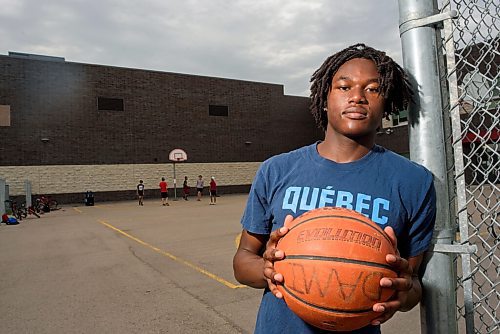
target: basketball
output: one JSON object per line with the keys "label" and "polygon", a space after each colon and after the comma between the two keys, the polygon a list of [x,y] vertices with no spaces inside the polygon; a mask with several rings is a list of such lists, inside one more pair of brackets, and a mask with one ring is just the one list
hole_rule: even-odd
{"label": "basketball", "polygon": [[285,252],[285,258],[274,263],[275,270],[284,276],[283,284],[278,285],[286,303],[291,310],[306,322],[318,328],[333,331],[349,331],[358,329],[367,325],[379,315],[371,310],[375,303],[388,300],[392,296],[393,290],[380,287],[379,282],[382,277],[397,277],[397,273],[387,263],[385,259],[387,254],[396,252],[389,238],[379,226],[363,215],[355,211],[341,208],[326,207],[309,211],[293,220],[287,234],[279,240],[277,247]]}

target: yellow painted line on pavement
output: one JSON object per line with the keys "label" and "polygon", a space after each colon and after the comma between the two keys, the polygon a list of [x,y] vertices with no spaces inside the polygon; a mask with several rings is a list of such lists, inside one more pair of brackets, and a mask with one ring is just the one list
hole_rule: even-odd
{"label": "yellow painted line on pavement", "polygon": [[237,285],[230,282],[214,274],[209,272],[202,268],[195,265],[172,254],[162,250],[143,241],[123,231],[104,221],[97,221],[107,227],[135,241],[144,246],[153,250],[158,253],[163,255],[177,262],[185,265],[191,268],[200,273],[201,273],[232,289],[243,288],[247,286],[243,285]]}
{"label": "yellow painted line on pavement", "polygon": [[75,207],[73,209],[79,213],[83,213],[84,212],[79,209]]}

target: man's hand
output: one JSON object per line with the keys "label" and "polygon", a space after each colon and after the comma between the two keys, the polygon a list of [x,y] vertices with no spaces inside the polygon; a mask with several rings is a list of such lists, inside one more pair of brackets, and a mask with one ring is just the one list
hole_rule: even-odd
{"label": "man's hand", "polygon": [[264,275],[267,281],[270,291],[278,298],[283,298],[282,293],[277,289],[277,285],[283,282],[283,275],[275,271],[274,266],[274,262],[284,259],[285,255],[283,251],[276,248],[278,242],[288,231],[288,225],[293,219],[292,215],[288,215],[285,219],[284,226],[275,231],[271,232],[269,239],[266,244],[266,249],[263,255],[264,263]]}
{"label": "man's hand", "polygon": [[421,295],[421,288],[419,278],[413,274],[418,272],[418,268],[424,255],[419,255],[408,260],[401,257],[397,248],[397,239],[394,230],[390,227],[386,227],[384,230],[390,238],[393,245],[396,250],[396,254],[389,254],[385,257],[387,262],[399,274],[397,278],[393,278],[383,277],[380,281],[380,287],[393,289],[395,293],[391,299],[386,302],[378,303],[373,306],[373,310],[381,315],[372,321],[372,325],[378,325],[385,322],[393,316],[398,311],[407,311],[414,307],[420,301]]}

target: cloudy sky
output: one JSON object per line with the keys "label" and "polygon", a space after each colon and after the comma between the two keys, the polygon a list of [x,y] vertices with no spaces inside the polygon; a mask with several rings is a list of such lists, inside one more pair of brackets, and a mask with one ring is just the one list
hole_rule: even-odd
{"label": "cloudy sky", "polygon": [[63,57],[68,61],[118,66],[283,84],[287,95],[309,96],[309,78],[327,56],[354,43],[361,42],[385,51],[401,64],[401,49],[398,30],[398,0],[169,0],[143,0],[139,1],[95,0],[0,0],[0,54],[6,55],[10,51],[31,53]]}

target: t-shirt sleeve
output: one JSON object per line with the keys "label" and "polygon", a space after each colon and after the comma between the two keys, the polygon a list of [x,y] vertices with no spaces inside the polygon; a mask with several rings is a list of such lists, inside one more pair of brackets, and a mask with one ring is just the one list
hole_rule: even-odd
{"label": "t-shirt sleeve", "polygon": [[421,195],[420,200],[416,204],[410,218],[411,222],[409,230],[409,240],[408,257],[417,256],[426,251],[430,244],[432,238],[436,216],[436,195],[433,180],[433,175],[427,170],[427,178],[420,193]]}
{"label": "t-shirt sleeve", "polygon": [[258,169],[255,179],[252,184],[246,206],[241,222],[243,228],[252,233],[261,234],[270,234],[272,227],[272,217],[270,207],[270,205],[267,194],[268,191],[267,186],[267,167],[265,163]]}

